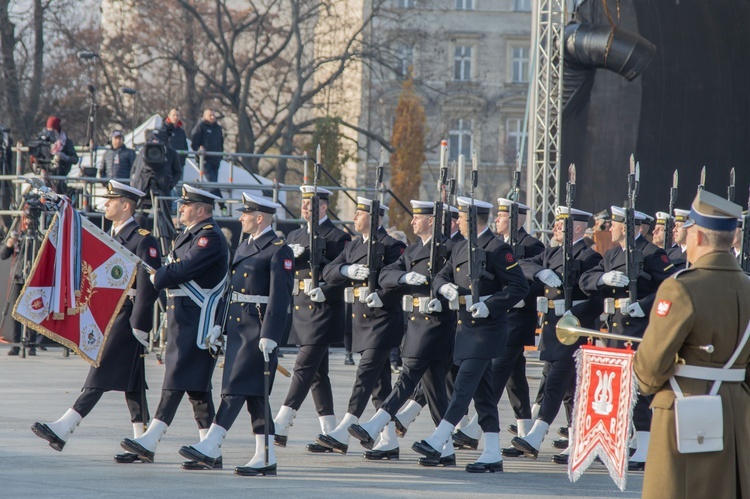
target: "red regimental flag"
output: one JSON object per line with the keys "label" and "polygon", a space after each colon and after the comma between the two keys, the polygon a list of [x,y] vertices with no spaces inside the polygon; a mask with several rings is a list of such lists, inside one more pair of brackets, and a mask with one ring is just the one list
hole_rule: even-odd
{"label": "red regimental flag", "polygon": [[610,475],[621,491],[625,489],[629,454],[628,443],[633,408],[635,404],[637,383],[633,371],[634,350],[628,349],[603,348],[585,345],[576,353],[577,371],[577,381],[571,442],[572,448],[569,459],[568,472],[571,481],[576,481],[598,456],[607,467]]}
{"label": "red regimental flag", "polygon": [[97,368],[109,330],[123,303],[135,279],[139,259],[82,216],[79,224],[65,222],[71,220],[70,212],[63,216],[62,231],[58,211],[42,244],[30,274],[13,309],[13,317],[30,328],[73,350],[89,363]]}

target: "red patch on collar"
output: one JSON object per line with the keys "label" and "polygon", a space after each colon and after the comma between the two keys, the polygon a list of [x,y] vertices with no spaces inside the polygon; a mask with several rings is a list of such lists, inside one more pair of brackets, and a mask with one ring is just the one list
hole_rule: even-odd
{"label": "red patch on collar", "polygon": [[197,245],[202,248],[203,248],[207,246],[209,241],[210,240],[206,237],[202,237],[198,239]]}
{"label": "red patch on collar", "polygon": [[158,253],[157,248],[153,247],[149,247],[149,254],[151,258],[156,258],[158,257]]}
{"label": "red patch on collar", "polygon": [[293,267],[293,263],[291,259],[284,259],[284,269],[290,271],[291,271]]}
{"label": "red patch on collar", "polygon": [[514,256],[512,253],[508,252],[507,254],[506,252],[505,258],[508,263],[512,263],[514,260]]}
{"label": "red patch on collar", "polygon": [[670,261],[669,257],[665,254],[661,256],[661,259],[663,263],[669,263]]}
{"label": "red patch on collar", "polygon": [[660,300],[656,306],[656,312],[658,316],[663,317],[667,316],[672,306],[672,302],[665,300]]}

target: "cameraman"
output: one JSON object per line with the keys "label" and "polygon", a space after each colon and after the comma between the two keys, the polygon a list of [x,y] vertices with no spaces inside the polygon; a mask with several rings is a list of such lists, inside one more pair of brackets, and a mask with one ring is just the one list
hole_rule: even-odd
{"label": "cameraman", "polygon": [[[45,130],[40,133],[39,139],[50,144],[50,158],[33,158],[34,165],[34,171],[38,173],[44,178],[48,175],[55,176],[67,176],[71,169],[72,164],[78,163],[78,157],[76,153],[73,141],[67,137],[66,133],[61,131],[61,121],[59,117],[54,116],[50,116],[47,121]],[[65,194],[66,184],[64,180],[59,180],[52,182],[45,179],[45,183],[51,186],[57,193]]]}
{"label": "cameraman", "polygon": [[98,167],[100,178],[113,179],[126,179],[130,178],[132,168],[136,155],[135,151],[126,147],[124,143],[124,133],[120,130],[113,130],[111,137],[111,147],[106,149],[100,160]]}
{"label": "cameraman", "polygon": [[[12,284],[8,289],[7,303],[12,304],[18,299],[21,290],[24,283],[23,268],[24,264],[23,259],[24,257],[21,239],[18,233],[12,230],[9,234],[5,242],[0,249],[0,259],[4,260],[13,257],[12,264]],[[11,356],[15,356],[19,355],[20,349],[19,345],[22,339],[23,325],[19,322],[14,320],[14,325],[12,341],[15,345],[9,350],[7,355]],[[27,331],[29,335],[27,339],[30,343],[27,351],[27,355],[32,356],[36,355],[36,347],[35,338],[36,334],[33,330],[29,329]],[[26,222],[24,217],[20,218],[21,230],[24,231]]]}
{"label": "cameraman", "polygon": [[131,186],[148,194],[168,196],[182,177],[182,168],[177,152],[169,146],[166,131],[163,129],[150,131],[147,141],[137,154],[131,173]]}

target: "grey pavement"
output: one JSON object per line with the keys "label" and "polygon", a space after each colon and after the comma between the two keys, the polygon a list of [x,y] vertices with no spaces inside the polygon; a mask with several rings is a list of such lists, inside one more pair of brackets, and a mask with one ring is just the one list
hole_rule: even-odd
{"label": "grey pavement", "polygon": [[[38,497],[60,498],[156,497],[160,498],[227,497],[246,497],[256,492],[266,497],[386,497],[393,498],[429,496],[435,498],[492,497],[640,497],[642,473],[629,474],[626,492],[619,492],[602,464],[595,463],[576,484],[569,481],[566,467],[550,463],[551,456],[559,451],[550,447],[557,427],[564,425],[564,410],[558,415],[537,462],[526,458],[504,459],[504,474],[467,474],[462,468],[479,457],[481,451],[457,451],[457,468],[422,468],[416,463],[420,456],[411,450],[412,443],[429,435],[434,427],[426,409],[412,425],[401,445],[400,461],[376,462],[363,460],[360,444],[352,439],[348,455],[318,455],[307,453],[304,448],[320,431],[311,398],[306,399],[290,431],[288,447],[276,450],[280,470],[277,477],[235,477],[233,467],[244,465],[253,454],[254,445],[247,413],[242,412],[223,444],[225,470],[188,472],[180,469],[179,447],[198,442],[198,434],[189,403],[185,398],[173,423],[157,449],[155,464],[115,464],[111,456],[122,451],[118,442],[133,433],[122,393],[108,392],[76,430],[61,453],[54,450],[29,430],[34,421],[50,422],[59,418],[77,397],[89,366],[77,356],[64,357],[56,347],[24,359],[6,356],[7,347],[0,348],[0,399],[3,408],[0,423],[0,498]],[[343,365],[343,351],[332,352],[331,372],[338,417],[344,414],[356,367]],[[152,412],[157,406],[164,366],[156,363],[154,354],[147,357],[148,398]],[[514,420],[505,396],[499,405],[503,446],[509,446],[512,436],[503,429]],[[274,415],[288,388],[289,379],[277,375],[271,401]],[[541,365],[531,361],[528,370],[532,393],[536,393],[541,371]],[[222,371],[217,368],[214,378],[214,398],[217,403]],[[280,362],[291,371],[294,364],[294,353],[286,354]],[[375,412],[371,405],[363,416],[366,420]]]}

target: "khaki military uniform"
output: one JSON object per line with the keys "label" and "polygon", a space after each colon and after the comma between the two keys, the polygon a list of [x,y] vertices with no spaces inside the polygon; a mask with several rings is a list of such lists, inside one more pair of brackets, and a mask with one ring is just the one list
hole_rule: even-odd
{"label": "khaki military uniform", "polygon": [[[717,252],[703,256],[690,268],[663,282],[657,293],[644,339],[636,355],[635,370],[642,393],[655,394],[652,406],[654,413],[643,491],[643,498],[709,498],[750,497],[750,392],[747,374],[744,383],[722,382],[719,393],[722,398],[724,425],[724,448],[722,452],[681,454],[677,450],[675,431],[674,394],[668,381],[674,370],[675,353],[689,365],[721,368],[731,357],[750,319],[750,281],[730,254]],[[707,394],[713,382],[676,377],[685,396]],[[750,342],[743,349],[733,367],[747,368],[750,355]],[[715,349],[713,354],[686,345],[699,346],[711,344]]]}

